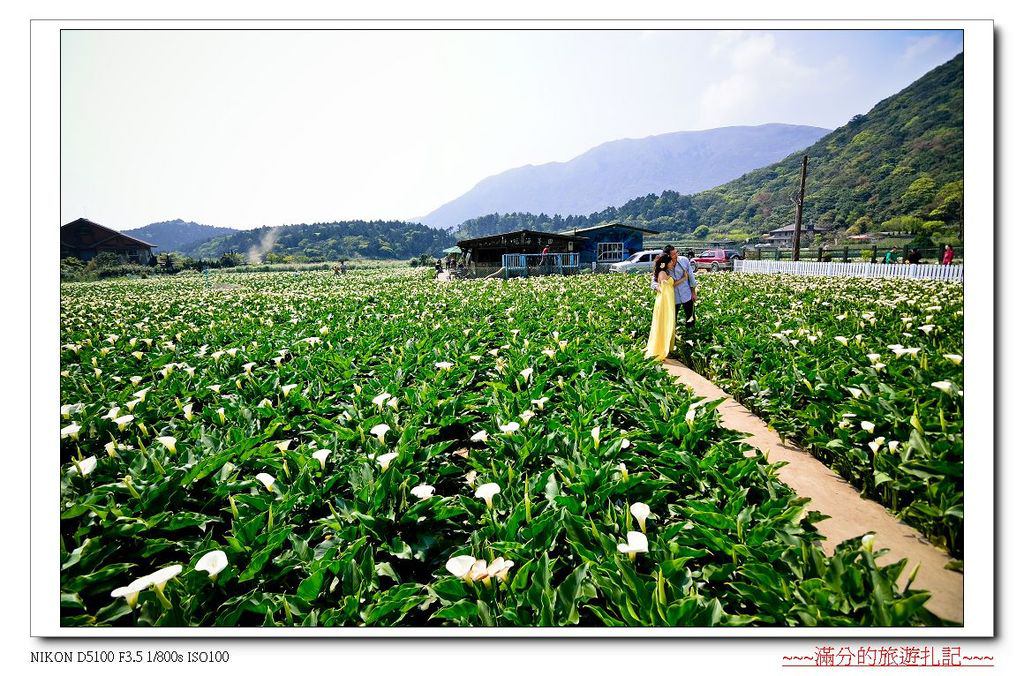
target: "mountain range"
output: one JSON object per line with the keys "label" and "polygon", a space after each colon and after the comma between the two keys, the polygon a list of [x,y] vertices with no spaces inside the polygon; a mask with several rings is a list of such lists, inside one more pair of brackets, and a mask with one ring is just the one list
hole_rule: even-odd
{"label": "mountain range", "polygon": [[215,237],[229,235],[239,231],[232,228],[206,225],[180,219],[173,220],[154,223],[142,227],[124,231],[125,234],[153,244],[155,252],[186,251],[194,245],[205,240]]}
{"label": "mountain range", "polygon": [[466,193],[417,220],[432,227],[454,227],[469,219],[491,213],[524,212],[567,215],[588,214],[621,204],[638,195],[672,190],[685,194],[694,193],[722,184],[759,167],[765,166],[815,142],[830,130],[817,127],[782,124],[766,124],[757,126],[737,126],[662,134],[639,139],[621,139],[602,144],[566,162],[553,162],[514,168],[482,180]]}
{"label": "mountain range", "polygon": [[635,197],[618,208],[609,208],[583,216],[549,216],[542,213],[494,213],[461,223],[456,234],[459,239],[524,228],[554,231],[585,227],[607,221],[620,221],[649,227],[669,236],[692,237],[695,232],[721,239],[741,240],[793,222],[795,210],[793,199],[799,185],[802,155],[809,157],[805,202],[805,221],[821,228],[910,230],[942,243],[959,239],[963,223],[963,53],[930,71],[903,90],[875,105],[871,110],[791,155],[719,186],[691,195],[669,190]]}
{"label": "mountain range", "polygon": [[[809,155],[804,221],[822,228],[915,230],[930,236],[955,232],[963,223],[963,54],[959,55],[831,133],[822,128],[777,124],[683,132],[605,143],[568,162],[517,168],[481,181],[474,189],[421,219],[427,224],[398,221],[344,221],[242,231],[176,220],[158,223],[126,232],[155,244],[160,251],[178,251],[199,257],[217,256],[225,252],[258,253],[270,250],[318,261],[353,256],[397,258],[438,253],[458,239],[523,228],[556,231],[615,221],[647,226],[669,236],[743,239],[792,222],[802,156]],[[658,181],[675,181],[679,189],[644,190]],[[452,233],[429,226],[456,226]]]}

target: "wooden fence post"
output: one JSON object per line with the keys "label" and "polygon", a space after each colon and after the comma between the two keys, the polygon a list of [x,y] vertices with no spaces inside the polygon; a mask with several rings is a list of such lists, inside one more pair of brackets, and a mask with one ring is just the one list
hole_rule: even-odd
{"label": "wooden fence post", "polygon": [[818,251],[817,258],[817,262],[821,262],[822,261],[823,251],[822,247],[819,246]]}
{"label": "wooden fence post", "polygon": [[845,263],[849,262],[849,247],[847,244],[845,247],[844,245],[843,256],[843,262]]}
{"label": "wooden fence post", "polygon": [[871,258],[871,264],[875,264],[877,260],[877,245],[873,245],[872,247]]}

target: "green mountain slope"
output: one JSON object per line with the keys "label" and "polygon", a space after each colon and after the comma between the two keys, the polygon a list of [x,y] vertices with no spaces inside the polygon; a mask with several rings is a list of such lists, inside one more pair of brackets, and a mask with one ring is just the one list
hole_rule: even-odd
{"label": "green mountain slope", "polygon": [[539,229],[560,230],[612,220],[642,224],[672,235],[710,234],[738,238],[764,232],[791,223],[796,215],[792,199],[798,187],[801,158],[806,153],[809,157],[804,223],[836,228],[913,230],[938,237],[958,232],[962,222],[963,158],[963,54],[925,74],[911,85],[808,147],[774,164],[750,172],[732,182],[689,196],[670,191],[638,197],[615,209],[607,209],[582,218],[524,214],[490,215],[464,222],[457,230],[459,237],[477,236],[519,227],[526,222]]}
{"label": "green mountain slope", "polygon": [[269,252],[275,256],[288,256],[297,261],[326,261],[344,258],[409,258],[425,253],[440,255],[441,250],[455,243],[449,232],[430,228],[421,224],[398,221],[344,221],[338,222],[265,227],[242,231],[229,236],[207,240],[184,252],[193,257],[207,259],[216,258],[225,253],[241,253],[252,261],[263,260]]}

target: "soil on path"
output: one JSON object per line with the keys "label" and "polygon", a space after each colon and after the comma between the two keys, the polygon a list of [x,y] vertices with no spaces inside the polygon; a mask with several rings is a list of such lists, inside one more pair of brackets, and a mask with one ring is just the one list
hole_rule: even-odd
{"label": "soil on path", "polygon": [[913,588],[928,590],[932,595],[926,606],[933,613],[949,621],[963,624],[963,574],[944,568],[951,560],[947,553],[931,544],[915,529],[901,522],[878,503],[862,497],[855,488],[803,449],[785,442],[761,420],[716,385],[674,360],[663,362],[667,371],[692,389],[699,397],[724,400],[718,407],[723,426],[748,434],[747,443],[759,451],[771,462],[787,462],[778,472],[779,478],[802,497],[811,498],[806,509],[820,512],[831,517],[814,525],[825,538],[822,545],[830,555],[840,541],[875,531],[875,548],[886,548],[890,551],[878,560],[885,565],[906,557],[908,563],[901,578],[902,585],[916,565],[920,567],[913,584]]}

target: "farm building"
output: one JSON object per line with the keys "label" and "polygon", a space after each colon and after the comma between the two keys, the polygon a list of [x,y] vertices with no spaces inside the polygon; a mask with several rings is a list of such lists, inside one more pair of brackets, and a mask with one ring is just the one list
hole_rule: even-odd
{"label": "farm building", "polygon": [[564,234],[527,230],[521,230],[458,241],[458,247],[466,256],[468,262],[481,266],[502,266],[503,255],[512,254],[541,255],[547,246],[547,254],[560,254],[579,253],[581,245],[585,242],[584,238]]}
{"label": "farm building", "polygon": [[[762,236],[763,240],[770,245],[782,247],[792,247],[795,229],[795,224],[791,224],[786,226],[772,230]],[[804,224],[801,228],[801,244],[808,244],[816,233],[814,224]]]}
{"label": "farm building", "polygon": [[562,234],[586,238],[579,250],[582,265],[587,266],[593,263],[610,264],[624,260],[634,253],[644,249],[643,240],[644,234],[661,234],[656,231],[621,223],[608,223],[581,229],[565,231]]}
{"label": "farm building", "polygon": [[124,234],[83,218],[81,218],[61,226],[60,237],[60,258],[75,257],[87,262],[101,252],[112,252],[127,262],[149,264],[155,259],[152,249],[155,245]]}

